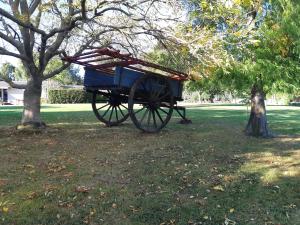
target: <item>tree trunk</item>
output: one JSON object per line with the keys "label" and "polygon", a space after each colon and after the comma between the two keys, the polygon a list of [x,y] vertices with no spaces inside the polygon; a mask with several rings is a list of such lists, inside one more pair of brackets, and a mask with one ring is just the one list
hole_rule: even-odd
{"label": "tree trunk", "polygon": [[202,103],[201,98],[201,92],[199,91],[197,92],[198,96],[198,103],[202,104],[200,103]]}
{"label": "tree trunk", "polygon": [[257,137],[271,137],[270,133],[268,129],[267,122],[266,109],[264,99],[265,101],[265,94],[263,90],[256,85],[255,84],[252,88],[251,95],[251,108],[250,115],[247,126],[246,127],[246,133],[249,135]]}
{"label": "tree trunk", "polygon": [[210,103],[214,103],[214,96],[215,98],[214,94],[210,94],[209,99]]}
{"label": "tree trunk", "polygon": [[32,79],[28,81],[26,88],[24,92],[24,106],[22,118],[22,125],[24,126],[28,126],[28,125],[32,127],[37,128],[45,127],[45,124],[42,122],[40,114],[41,100],[42,81]]}

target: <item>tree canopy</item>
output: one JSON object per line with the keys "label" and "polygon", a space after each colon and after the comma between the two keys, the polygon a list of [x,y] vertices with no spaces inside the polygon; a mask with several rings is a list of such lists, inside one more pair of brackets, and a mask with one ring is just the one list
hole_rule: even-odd
{"label": "tree canopy", "polygon": [[177,36],[181,44],[174,54],[160,49],[151,55],[154,60],[169,66],[171,61],[181,69],[193,73],[198,81],[189,83],[190,89],[194,90],[199,89],[211,91],[220,88],[224,90],[239,92],[249,92],[253,84],[259,80],[266,93],[283,92],[296,94],[299,90],[300,84],[299,75],[299,64],[300,6],[293,0],[279,0],[267,1],[249,0],[221,1],[191,0],[185,2],[188,13],[189,23],[183,27],[178,27]]}

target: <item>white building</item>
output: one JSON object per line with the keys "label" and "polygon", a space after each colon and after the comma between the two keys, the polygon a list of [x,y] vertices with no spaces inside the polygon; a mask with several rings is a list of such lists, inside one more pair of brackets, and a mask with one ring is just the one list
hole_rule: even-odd
{"label": "white building", "polygon": [[[4,81],[0,80],[0,105],[2,104],[23,105],[23,99],[24,89],[18,89],[10,87],[10,85]],[[67,89],[70,88],[83,89],[83,86],[79,85],[60,85],[59,82],[50,79],[43,82],[42,87],[41,100],[46,102],[48,98],[48,91],[51,89],[56,89],[63,88]],[[14,81],[14,83],[19,84],[25,85],[27,81]]]}
{"label": "white building", "polygon": [[[8,83],[5,82],[0,80],[0,104],[5,104],[22,105],[23,103],[23,97],[24,89],[18,89],[10,87]],[[26,84],[26,82],[20,81],[15,83],[22,84]]]}

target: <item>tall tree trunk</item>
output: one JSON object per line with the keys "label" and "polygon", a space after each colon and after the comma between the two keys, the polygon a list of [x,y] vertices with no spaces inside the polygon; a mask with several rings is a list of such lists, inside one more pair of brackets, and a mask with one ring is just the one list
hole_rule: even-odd
{"label": "tall tree trunk", "polygon": [[210,103],[214,103],[214,99],[215,95],[214,94],[210,94],[209,97],[209,99]]}
{"label": "tall tree trunk", "polygon": [[38,79],[30,79],[27,84],[26,88],[24,92],[24,106],[22,118],[22,125],[26,126],[29,125],[34,127],[35,128],[45,127],[45,124],[42,122],[40,114],[41,99],[42,83],[43,82]]}
{"label": "tall tree trunk", "polygon": [[246,128],[246,133],[249,135],[259,137],[269,137],[271,136],[269,130],[268,131],[267,120],[265,102],[265,94],[262,88],[256,84],[252,86],[251,95],[251,108],[250,115]]}

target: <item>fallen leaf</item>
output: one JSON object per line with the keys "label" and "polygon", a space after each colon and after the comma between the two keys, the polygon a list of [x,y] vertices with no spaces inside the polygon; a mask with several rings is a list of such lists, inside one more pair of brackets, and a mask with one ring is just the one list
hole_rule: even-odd
{"label": "fallen leaf", "polygon": [[90,212],[90,216],[92,216],[96,213],[96,209],[91,209]]}
{"label": "fallen leaf", "polygon": [[139,211],[139,209],[137,209],[133,206],[129,206],[132,212],[134,213]]}
{"label": "fallen leaf", "polygon": [[35,192],[29,192],[29,194],[28,192],[26,196],[28,200],[29,198],[31,200],[35,198],[36,196],[37,198],[37,193]]}
{"label": "fallen leaf", "polygon": [[85,186],[79,186],[77,187],[76,187],[75,191],[81,193],[88,193],[90,190],[91,189]]}
{"label": "fallen leaf", "polygon": [[74,176],[74,173],[73,172],[69,172],[63,175],[66,179],[67,178]]}
{"label": "fallen leaf", "polygon": [[225,218],[224,224],[227,225],[236,225],[236,222],[232,220],[228,219],[230,218]]}
{"label": "fallen leaf", "polygon": [[0,187],[5,185],[9,182],[8,181],[7,179],[0,179]]}
{"label": "fallen leaf", "polygon": [[217,191],[221,191],[224,192],[225,191],[222,185],[218,185],[214,187],[213,186],[213,190]]}
{"label": "fallen leaf", "polygon": [[9,211],[9,208],[7,207],[3,207],[2,210],[5,214],[6,213]]}
{"label": "fallen leaf", "polygon": [[28,165],[23,166],[27,168],[33,168],[31,169],[35,168],[35,166],[30,164],[26,164]]}

